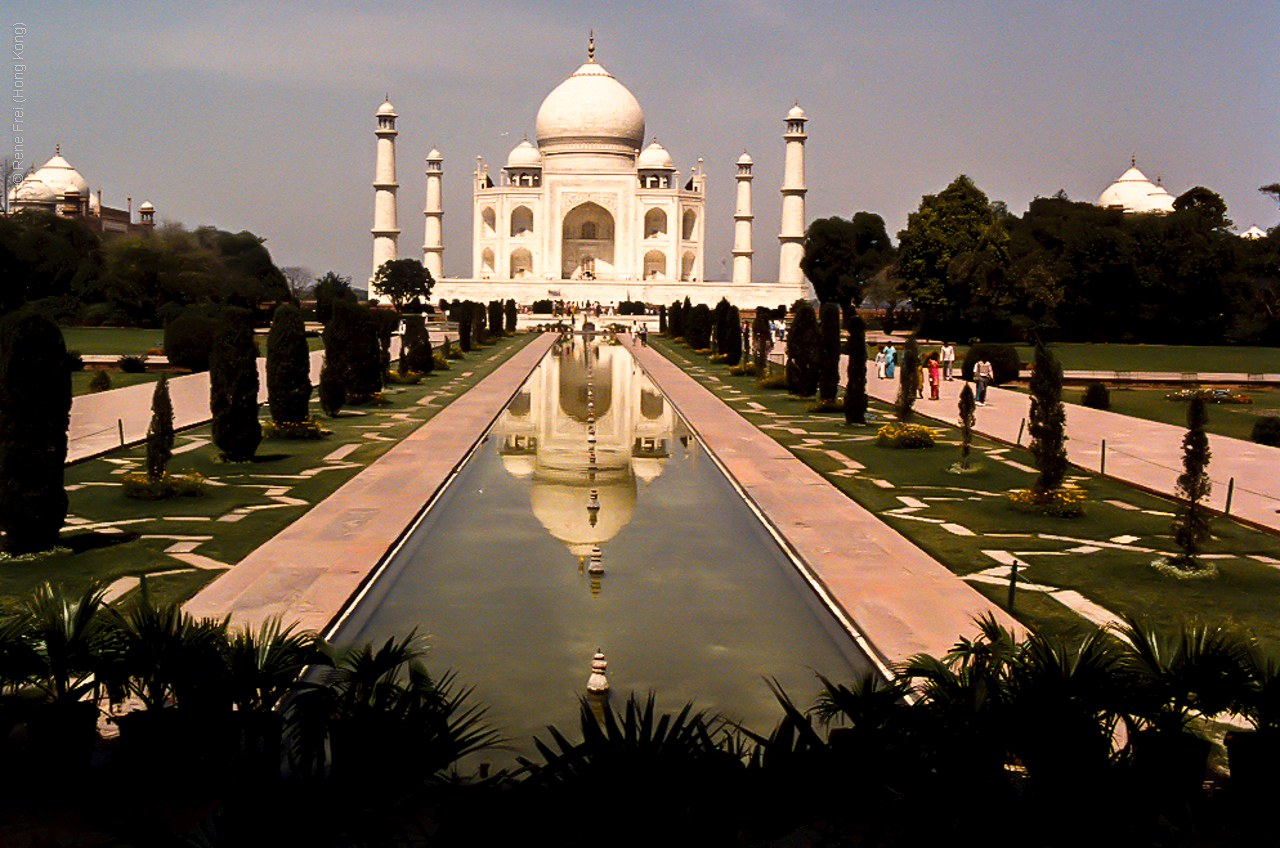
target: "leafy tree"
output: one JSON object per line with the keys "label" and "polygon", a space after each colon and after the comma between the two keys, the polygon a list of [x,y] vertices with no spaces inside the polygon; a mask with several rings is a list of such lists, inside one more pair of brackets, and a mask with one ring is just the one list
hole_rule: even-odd
{"label": "leafy tree", "polygon": [[424,318],[420,315],[411,315],[406,317],[406,328],[402,343],[402,349],[399,365],[400,374],[404,374],[410,371],[423,374],[430,374],[434,367],[434,356],[428,332],[424,325]]}
{"label": "leafy tree", "polygon": [[275,265],[265,244],[265,239],[247,231],[233,233],[208,226],[198,227],[194,234],[197,240],[217,257],[221,267],[217,276],[217,299],[220,303],[237,305],[252,309],[264,301],[284,302],[290,297],[287,279]]}
{"label": "leafy tree", "polygon": [[832,302],[826,302],[821,305],[819,317],[818,397],[821,404],[834,403],[838,392],[840,347],[842,331],[841,307]]}
{"label": "leafy tree", "polygon": [[948,274],[954,260],[966,254],[984,254],[988,261],[1003,262],[1008,235],[997,209],[967,176],[961,175],[939,194],[925,196],[916,212],[910,213],[906,229],[899,233],[898,270],[904,292],[929,320],[956,321],[973,302],[972,280],[965,274]]}
{"label": "leafy tree", "polygon": [[212,439],[224,459],[233,462],[251,461],[262,438],[258,414],[259,379],[256,361],[257,356],[250,313],[240,307],[227,307],[221,313],[210,364],[210,409],[212,417]]}
{"label": "leafy tree", "polygon": [[971,384],[967,382],[963,385],[958,401],[958,409],[960,425],[961,443],[961,467],[967,470],[970,466],[969,455],[976,418],[975,414],[976,404]]}
{"label": "leafy tree", "polygon": [[1177,478],[1177,491],[1185,499],[1179,506],[1173,526],[1174,540],[1183,553],[1175,559],[1175,564],[1186,569],[1199,569],[1197,556],[1209,534],[1209,517],[1207,509],[1201,505],[1209,496],[1211,484],[1207,471],[1211,453],[1205,428],[1208,420],[1204,398],[1196,394],[1189,404],[1187,414],[1187,431],[1183,440],[1183,473]]}
{"label": "leafy tree", "polygon": [[47,298],[102,299],[103,256],[100,239],[82,221],[46,213],[22,212],[12,216],[0,216],[0,279],[5,281],[0,287],[0,313],[17,310],[25,304]]}
{"label": "leafy tree", "polygon": [[1043,494],[1060,488],[1065,478],[1068,465],[1065,444],[1065,410],[1062,403],[1062,368],[1058,361],[1047,349],[1042,339],[1036,338],[1033,371],[1030,382],[1030,409],[1028,419],[1028,430],[1031,440],[1029,448],[1039,473],[1032,490],[1039,494]]}
{"label": "leafy tree", "polygon": [[849,320],[849,350],[844,401],[844,411],[846,424],[866,424],[865,416],[868,403],[866,388],[866,338],[865,323],[856,310],[851,308]]}
{"label": "leafy tree", "polygon": [[1259,187],[1260,192],[1271,196],[1275,200],[1280,204],[1280,183],[1274,183]]}
{"label": "leafy tree", "polygon": [[1176,212],[1191,212],[1203,218],[1210,226],[1226,230],[1233,226],[1233,222],[1227,216],[1227,204],[1219,194],[1201,186],[1196,186],[1176,197],[1173,206]]}
{"label": "leafy tree", "polygon": [[71,403],[71,378],[66,363],[66,349],[59,329],[45,317],[17,311],[0,320],[0,528],[5,532],[4,550],[12,555],[42,551],[56,546],[69,503],[63,484]]}
{"label": "leafy tree", "polygon": [[309,268],[298,266],[287,266],[280,269],[285,279],[290,296],[295,302],[299,302],[312,296],[316,280],[315,272]]}
{"label": "leafy tree", "polygon": [[358,299],[351,285],[351,279],[331,271],[325,274],[314,286],[313,291],[316,302],[315,312],[317,320],[327,326],[332,316],[334,305],[339,302],[354,304],[358,303]]}
{"label": "leafy tree", "polygon": [[851,221],[835,217],[814,220],[806,232],[801,268],[813,285],[820,303],[835,302],[844,308],[861,303],[864,288],[871,278],[892,260],[893,249],[882,218],[875,213],[857,212]]}
{"label": "leafy tree", "polygon": [[416,300],[424,303],[428,301],[434,280],[429,270],[424,267],[419,260],[407,258],[391,260],[383,263],[376,271],[371,282],[373,292],[390,300],[396,312],[402,312],[407,305]]}
{"label": "leafy tree", "polygon": [[897,419],[904,424],[911,423],[914,417],[914,405],[920,385],[920,359],[918,341],[913,333],[907,340],[904,346],[899,375],[899,387],[896,404]]}
{"label": "leafy tree", "polygon": [[166,466],[171,458],[175,438],[173,410],[168,385],[168,374],[162,374],[154,389],[151,408],[153,413],[146,436],[146,461],[148,478],[153,481],[160,480],[164,475]]}
{"label": "leafy tree", "polygon": [[165,327],[163,341],[166,357],[171,365],[186,368],[196,372],[208,370],[217,324],[216,319],[206,314],[198,308],[192,307],[168,323]]}
{"label": "leafy tree", "polygon": [[787,387],[789,392],[804,397],[811,397],[817,392],[819,365],[819,336],[816,312],[808,301],[800,301],[796,304],[793,322],[786,339],[787,364]]}
{"label": "leafy tree", "polygon": [[267,340],[266,367],[268,402],[272,420],[278,424],[302,422],[309,417],[309,402],[312,390],[310,379],[310,353],[306,338],[304,317],[301,309],[288,303],[277,308]]}

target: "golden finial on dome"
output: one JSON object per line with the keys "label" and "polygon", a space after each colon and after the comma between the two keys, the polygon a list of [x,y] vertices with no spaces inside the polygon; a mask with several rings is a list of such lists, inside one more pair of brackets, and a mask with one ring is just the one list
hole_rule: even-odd
{"label": "golden finial on dome", "polygon": [[594,32],[592,28],[589,32],[588,61],[594,61]]}

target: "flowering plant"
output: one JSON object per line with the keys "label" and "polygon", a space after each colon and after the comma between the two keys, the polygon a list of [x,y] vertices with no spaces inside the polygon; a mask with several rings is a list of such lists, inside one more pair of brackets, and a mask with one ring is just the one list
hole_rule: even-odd
{"label": "flowering plant", "polygon": [[1078,517],[1083,514],[1083,504],[1087,494],[1077,486],[1065,485],[1059,488],[1038,492],[1033,489],[1015,489],[1008,493],[1008,502],[1013,509],[1025,513],[1035,513],[1060,517]]}
{"label": "flowering plant", "polygon": [[877,445],[895,448],[923,448],[935,446],[938,436],[937,432],[930,428],[919,424],[905,424],[901,422],[890,422],[879,428],[877,435]]}

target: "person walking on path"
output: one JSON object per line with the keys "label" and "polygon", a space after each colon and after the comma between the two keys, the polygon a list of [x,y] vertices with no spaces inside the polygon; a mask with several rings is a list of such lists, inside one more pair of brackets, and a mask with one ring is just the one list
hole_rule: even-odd
{"label": "person walking on path", "polygon": [[645,323],[641,323],[639,333],[639,340],[641,347],[647,347],[647,326]]}
{"label": "person walking on path", "polygon": [[886,378],[886,355],[884,346],[881,346],[874,359],[878,378],[882,380]]}
{"label": "person walking on path", "polygon": [[939,400],[940,378],[939,358],[934,354],[930,354],[928,361],[928,374],[930,389],[930,400]]}
{"label": "person walking on path", "polygon": [[915,382],[917,394],[917,398],[924,399],[925,366],[925,362],[917,360]]}
{"label": "person walking on path", "polygon": [[952,373],[955,357],[955,350],[953,345],[948,341],[943,343],[940,353],[943,379],[950,381],[954,378]]}
{"label": "person walking on path", "polygon": [[987,388],[993,377],[993,367],[984,355],[975,365],[973,369],[973,374],[974,380],[977,386],[976,397],[976,402],[980,405],[985,405],[987,392]]}
{"label": "person walking on path", "polygon": [[885,347],[885,375],[886,379],[893,379],[895,370],[896,360],[896,349],[890,344]]}

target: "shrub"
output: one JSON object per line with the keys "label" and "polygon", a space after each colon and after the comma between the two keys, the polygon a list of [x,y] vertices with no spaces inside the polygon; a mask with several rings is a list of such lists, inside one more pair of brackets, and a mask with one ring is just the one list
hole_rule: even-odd
{"label": "shrub", "polygon": [[1088,384],[1081,397],[1081,405],[1094,409],[1109,410],[1111,406],[1109,389],[1105,384],[1096,381]]}
{"label": "shrub", "polygon": [[816,393],[818,385],[819,338],[816,312],[808,302],[801,301],[797,305],[794,320],[786,338],[786,355],[787,387],[789,392],[804,397],[810,397]]}
{"label": "shrub", "polygon": [[188,313],[176,318],[165,327],[163,344],[169,364],[195,371],[207,371],[217,322],[206,315]]}
{"label": "shrub", "polygon": [[112,382],[107,371],[103,370],[97,370],[89,381],[88,388],[91,393],[95,393],[103,391],[109,391],[112,387]]}
{"label": "shrub", "polygon": [[314,418],[308,417],[303,420],[295,422],[283,422],[269,421],[263,423],[263,434],[265,438],[273,438],[299,440],[311,440],[320,439],[330,434],[330,432],[322,428]]}
{"label": "shrub", "polygon": [[965,380],[972,380],[973,365],[985,356],[993,367],[993,376],[992,385],[998,385],[1018,379],[1020,371],[1020,360],[1016,349],[1013,345],[981,343],[972,345],[968,350],[962,364],[962,375]]}
{"label": "shrub", "polygon": [[68,350],[66,359],[68,370],[74,372],[82,371],[85,367],[83,356],[78,350]]}
{"label": "shrub", "polygon": [[210,363],[210,409],[212,417],[212,439],[222,456],[228,461],[241,462],[251,460],[261,439],[257,399],[259,383],[250,313],[242,308],[228,307],[220,320]]}
{"label": "shrub", "polygon": [[1085,499],[1085,492],[1078,487],[1067,485],[1039,493],[1033,489],[1015,489],[1008,494],[1008,502],[1011,508],[1019,512],[1070,518],[1080,517],[1083,513],[1083,503]]}
{"label": "shrub", "polygon": [[877,433],[877,445],[890,448],[913,449],[931,447],[935,445],[938,435],[930,428],[922,425],[899,422],[892,422],[882,426]]}
{"label": "shrub", "polygon": [[143,472],[129,472],[123,476],[123,490],[126,497],[141,500],[158,500],[183,496],[198,496],[204,494],[204,479],[197,471],[186,474],[172,474],[165,471],[159,478],[153,479]]}
{"label": "shrub", "polygon": [[128,373],[144,373],[146,370],[146,362],[145,357],[133,355],[123,355],[117,358],[116,363],[117,367],[123,372]]}
{"label": "shrub", "polygon": [[398,365],[401,373],[415,372],[419,374],[430,374],[434,367],[435,361],[429,336],[422,317],[412,315],[406,316],[405,332],[402,338],[402,348]]}
{"label": "shrub", "polygon": [[66,365],[66,350],[61,331],[48,319],[33,313],[15,312],[0,321],[0,528],[5,531],[4,550],[12,554],[32,553],[56,547],[69,502],[64,487],[64,468],[67,452],[71,402],[71,377]]}
{"label": "shrub", "polygon": [[1270,446],[1280,446],[1280,417],[1272,416],[1266,416],[1255,421],[1250,438],[1257,443]]}
{"label": "shrub", "polygon": [[534,301],[531,307],[531,311],[536,314],[552,314],[554,309],[553,302],[549,299],[540,299]]}
{"label": "shrub", "polygon": [[272,420],[276,422],[298,422],[307,418],[312,387],[310,380],[310,353],[306,339],[303,313],[299,308],[285,303],[276,310],[267,341],[266,373],[268,392],[268,402]]}
{"label": "shrub", "polygon": [[375,320],[370,310],[360,305],[339,302],[334,304],[332,316],[324,332],[326,355],[342,380],[347,403],[365,403],[381,390],[383,370]]}
{"label": "shrub", "polygon": [[319,377],[318,396],[322,412],[332,418],[338,414],[346,401],[346,393],[345,382],[342,378],[340,365],[332,361],[327,350],[322,361],[322,365]]}

